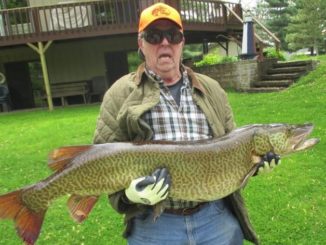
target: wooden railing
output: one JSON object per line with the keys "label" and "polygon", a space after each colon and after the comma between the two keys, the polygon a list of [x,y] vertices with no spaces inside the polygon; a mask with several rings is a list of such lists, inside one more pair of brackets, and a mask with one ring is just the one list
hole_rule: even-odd
{"label": "wooden railing", "polygon": [[218,1],[214,1],[188,0],[182,0],[181,3],[181,7],[180,11],[182,17],[185,22],[194,23],[211,23],[223,25],[230,24],[234,23],[234,21],[239,24],[239,22],[235,20],[233,16],[226,7],[227,6],[232,9],[236,12],[242,17],[241,5],[233,3],[224,2]]}
{"label": "wooden railing", "polygon": [[[0,10],[0,46],[19,44],[30,42],[64,39],[111,34],[117,34],[137,32],[137,25],[141,10],[157,1],[157,0],[107,0],[103,1],[96,1],[73,3],[60,4],[48,6],[36,7],[29,7],[12,9]],[[178,7],[184,23],[196,24],[201,23],[221,25],[236,24],[240,24],[228,9],[233,9],[241,16],[241,8],[239,4],[229,3],[211,0],[181,0]]]}

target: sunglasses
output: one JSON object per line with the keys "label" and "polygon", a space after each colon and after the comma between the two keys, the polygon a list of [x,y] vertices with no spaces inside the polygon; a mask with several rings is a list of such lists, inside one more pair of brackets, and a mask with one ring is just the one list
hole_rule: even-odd
{"label": "sunglasses", "polygon": [[144,31],[141,37],[147,42],[154,45],[156,44],[160,44],[163,40],[165,37],[169,43],[172,44],[178,44],[182,42],[183,40],[183,33],[178,30],[174,28],[171,29],[166,30],[152,29],[151,29]]}

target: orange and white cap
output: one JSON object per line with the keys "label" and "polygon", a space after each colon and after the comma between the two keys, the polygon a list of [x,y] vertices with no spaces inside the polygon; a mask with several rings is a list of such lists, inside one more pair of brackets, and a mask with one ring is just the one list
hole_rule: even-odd
{"label": "orange and white cap", "polygon": [[162,19],[167,19],[173,22],[178,25],[182,30],[183,28],[182,23],[180,15],[178,11],[172,7],[166,4],[162,3],[157,3],[143,10],[140,16],[138,33],[139,32],[140,33],[141,32],[152,23],[157,20]]}

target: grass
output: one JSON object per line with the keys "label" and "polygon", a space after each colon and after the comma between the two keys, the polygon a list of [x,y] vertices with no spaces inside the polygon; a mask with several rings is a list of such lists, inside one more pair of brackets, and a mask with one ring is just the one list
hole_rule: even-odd
{"label": "grass", "polygon": [[[326,131],[326,56],[321,56],[319,67],[286,91],[266,94],[250,94],[230,92],[229,97],[238,126],[255,123],[270,123],[275,122],[298,123],[311,122],[315,124],[314,136],[321,138],[321,142],[311,150],[284,158],[281,165],[268,175],[253,177],[243,192],[253,224],[259,235],[263,245],[287,245],[326,244],[326,185],[325,181],[326,145],[325,141]],[[0,114],[0,193],[5,193],[26,185],[32,184],[48,176],[51,172],[47,167],[47,153],[57,147],[65,145],[74,145],[91,143],[99,108],[98,104],[87,106],[64,108],[57,108],[52,112],[43,110],[24,112],[4,113]],[[56,244],[60,245],[73,244],[83,245],[104,244],[114,245],[126,244],[121,235],[123,228],[122,217],[113,211],[107,202],[107,198],[103,196],[86,221],[82,224],[75,224],[68,215],[66,204],[66,197],[56,200],[47,213],[38,243],[40,245]],[[12,221],[0,221],[0,244],[11,245],[21,244],[14,231]]]}
{"label": "grass", "polygon": [[312,150],[287,157],[282,160],[282,164],[272,173],[266,176],[254,178],[243,192],[246,199],[252,221],[263,244],[297,245],[314,244],[326,244],[326,185],[325,181],[326,145],[325,141],[326,131],[326,56],[322,56],[320,66],[289,89],[282,92],[267,94],[247,94],[229,93],[230,100],[238,125],[257,123],[283,122],[288,123],[301,123],[310,122],[315,125],[314,136],[321,138],[321,142]]}

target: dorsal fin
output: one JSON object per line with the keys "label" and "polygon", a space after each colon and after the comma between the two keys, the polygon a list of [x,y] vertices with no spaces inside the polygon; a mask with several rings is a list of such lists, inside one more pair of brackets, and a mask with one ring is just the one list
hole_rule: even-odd
{"label": "dorsal fin", "polygon": [[64,169],[69,162],[75,157],[81,153],[86,151],[90,149],[93,145],[83,145],[81,146],[69,146],[63,147],[56,149],[49,153],[48,162],[48,164],[49,168],[55,171],[60,171]]}

